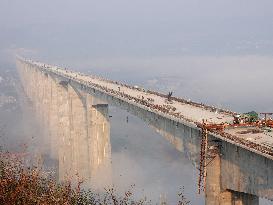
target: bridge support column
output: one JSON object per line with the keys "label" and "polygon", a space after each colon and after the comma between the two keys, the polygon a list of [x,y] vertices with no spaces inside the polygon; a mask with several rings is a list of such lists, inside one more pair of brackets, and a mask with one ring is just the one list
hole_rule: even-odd
{"label": "bridge support column", "polygon": [[73,176],[78,175],[80,179],[86,180],[89,176],[89,161],[88,150],[87,129],[86,106],[83,99],[80,95],[80,93],[68,84],[69,107],[70,134],[71,138],[72,158],[72,165],[73,169],[72,172]]}
{"label": "bridge support column", "polygon": [[61,83],[55,82],[57,85],[57,96],[58,127],[57,131],[58,145],[58,149],[59,175],[58,177],[60,181],[70,180],[73,176],[72,167],[72,142],[70,132],[70,119],[69,98],[68,89],[67,85],[65,85]]}
{"label": "bridge support column", "polygon": [[47,136],[46,136],[48,139],[48,134],[49,136],[51,122],[50,121],[51,119],[50,118],[52,110],[51,112],[52,103],[51,105],[52,99],[51,100],[52,94],[52,84],[53,79],[48,75],[47,75],[45,83],[46,86],[45,87],[46,106],[46,122]]}
{"label": "bridge support column", "polygon": [[51,82],[48,75],[49,74],[41,73],[41,100],[40,98],[41,109],[40,113],[41,117],[41,125],[42,131],[44,138],[48,139],[49,133],[50,135],[49,129],[50,131],[50,119],[51,101]]}
{"label": "bridge support column", "polygon": [[33,74],[33,69],[32,71],[31,66],[26,64],[19,61],[17,63],[17,67],[19,72],[19,76],[22,83],[23,88],[25,93],[28,98],[31,98],[32,96],[33,87],[31,86],[32,84],[32,78],[34,77]]}
{"label": "bridge support column", "polygon": [[39,122],[42,126],[43,124],[43,116],[42,118],[43,114],[43,80],[42,76],[43,77],[41,72],[40,71],[36,71],[37,75],[37,88],[38,90],[37,95],[37,99],[36,101],[37,107],[36,111],[38,119],[39,119]]}
{"label": "bridge support column", "polygon": [[38,104],[39,98],[39,91],[40,93],[39,85],[40,85],[38,81],[39,81],[38,75],[38,71],[34,68],[34,75],[33,73],[34,80],[36,83],[36,85],[35,94],[33,98],[34,108],[36,115],[37,119],[39,119],[37,115],[38,115],[39,109],[39,102]]}
{"label": "bridge support column", "polygon": [[259,201],[258,197],[250,194],[242,193],[230,190],[222,190],[221,185],[221,174],[225,174],[221,172],[221,157],[219,153],[218,153],[213,157],[215,157],[206,167],[207,171],[206,184],[205,199],[206,205],[258,205]]}
{"label": "bridge support column", "polygon": [[49,108],[50,110],[48,114],[49,114],[49,119],[48,132],[48,136],[45,137],[49,140],[50,154],[51,158],[56,159],[58,158],[58,147],[59,143],[58,142],[58,138],[57,134],[59,126],[58,125],[59,120],[58,118],[59,104],[58,106],[59,87],[60,87],[57,82],[56,82],[50,77],[48,77],[49,85],[49,90],[46,91],[50,94],[48,94],[49,102]]}
{"label": "bridge support column", "polygon": [[35,82],[35,77],[34,75],[35,69],[30,66],[28,66],[28,70],[29,82],[29,94],[27,96],[32,102],[33,100],[33,99],[36,93],[34,92],[38,91],[36,89],[37,82]]}
{"label": "bridge support column", "polygon": [[98,188],[104,188],[108,186],[112,185],[111,164],[111,155],[110,132],[110,125],[108,109],[108,104],[93,104],[93,100],[91,96],[87,94],[87,107],[88,113],[87,111],[88,125],[88,142],[89,146],[90,166],[91,174],[90,172],[91,182]]}

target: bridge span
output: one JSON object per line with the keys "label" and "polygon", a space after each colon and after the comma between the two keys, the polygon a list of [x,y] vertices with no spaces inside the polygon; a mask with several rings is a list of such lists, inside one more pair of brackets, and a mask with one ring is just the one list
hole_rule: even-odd
{"label": "bridge span", "polygon": [[[51,145],[51,154],[59,159],[59,178],[63,181],[67,177],[77,174],[84,179],[93,179],[96,174],[106,167],[110,167],[111,156],[110,133],[110,128],[108,110],[108,104],[120,107],[137,116],[146,122],[169,141],[177,149],[182,152],[200,168],[200,163],[204,163],[204,167],[199,184],[200,189],[204,191],[207,205],[258,204],[258,198],[261,197],[273,200],[273,136],[263,132],[243,134],[244,128],[230,129],[221,132],[215,131],[209,132],[206,141],[204,162],[200,156],[201,143],[202,139],[199,124],[205,119],[210,123],[232,123],[234,112],[173,97],[169,101],[166,95],[141,88],[137,86],[130,86],[122,83],[109,80],[26,59],[17,56],[16,61],[19,74],[25,91],[34,106],[39,120],[46,129]],[[112,178],[109,173],[105,179],[109,184]]]}

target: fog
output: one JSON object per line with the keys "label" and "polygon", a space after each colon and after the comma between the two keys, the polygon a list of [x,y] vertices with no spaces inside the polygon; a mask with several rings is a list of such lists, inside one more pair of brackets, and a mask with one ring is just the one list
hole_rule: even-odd
{"label": "fog", "polygon": [[39,57],[65,63],[67,59],[80,60],[103,58],[154,57],[194,55],[210,55],[214,56],[223,55],[243,55],[247,54],[272,55],[273,47],[272,39],[273,27],[272,1],[244,0],[237,1],[213,0],[206,2],[199,0],[190,1],[180,0],[174,0],[170,2],[165,0],[134,1],[118,0],[105,2],[92,0],[82,0],[78,1],[66,0],[53,1],[31,0],[22,1],[18,0],[1,0],[0,5],[1,49],[7,52],[12,49],[23,48],[34,53]]}
{"label": "fog", "polygon": [[[195,0],[188,1],[184,0],[140,0],[136,1],[116,0],[105,1],[85,0],[74,1],[70,0],[48,1],[36,0],[0,0],[0,55],[1,77],[7,70],[15,73],[14,54],[18,53],[27,57],[85,72],[163,92],[174,91],[173,95],[241,112],[247,112],[253,110],[260,112],[272,112],[273,97],[272,93],[273,57],[273,0],[211,0],[207,1]],[[190,161],[183,157],[183,153],[179,153],[161,137],[139,120],[130,115],[129,124],[125,122],[126,113],[110,108],[114,115],[111,124],[111,137],[114,181],[122,190],[132,183],[136,183],[136,190],[154,199],[160,194],[167,194],[173,202],[180,187],[185,187],[185,191],[192,204],[203,204],[202,196],[196,196],[196,181],[195,170]],[[28,110],[22,119],[1,111],[1,135],[6,136],[1,144],[9,146],[30,140],[32,149],[39,147],[39,136],[40,129],[35,123],[35,119]],[[21,119],[14,128],[15,119]],[[1,89],[1,94],[8,95]],[[21,113],[25,106],[21,106]]]}

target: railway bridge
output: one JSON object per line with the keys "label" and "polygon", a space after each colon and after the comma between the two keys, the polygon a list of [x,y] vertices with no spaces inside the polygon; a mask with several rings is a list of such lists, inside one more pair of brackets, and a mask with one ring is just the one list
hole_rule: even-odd
{"label": "railway bridge", "polygon": [[[219,132],[200,129],[200,125],[205,118],[207,123],[223,124],[233,122],[234,112],[166,95],[141,88],[137,86],[131,86],[95,76],[88,75],[56,66],[30,60],[17,56],[16,61],[18,71],[25,93],[32,103],[39,121],[46,130],[46,135],[51,145],[51,155],[57,158],[59,162],[59,179],[64,180],[68,177],[77,174],[84,179],[91,179],[101,170],[111,166],[110,122],[109,124],[108,104],[124,109],[143,120],[170,142],[175,148],[185,154],[196,166],[200,170],[200,174],[198,183],[199,191],[205,193],[205,200],[207,205],[231,205],[236,204],[255,205],[259,204],[259,197],[273,200],[273,137],[270,132],[256,131],[256,128],[236,127]],[[111,176],[104,176],[107,181],[111,181]]]}

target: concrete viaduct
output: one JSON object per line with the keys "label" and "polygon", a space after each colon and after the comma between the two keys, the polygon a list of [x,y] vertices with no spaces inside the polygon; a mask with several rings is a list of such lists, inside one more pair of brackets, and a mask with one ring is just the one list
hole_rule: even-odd
{"label": "concrete viaduct", "polygon": [[[64,180],[77,174],[84,179],[92,179],[101,169],[110,168],[111,155],[110,128],[108,109],[108,104],[124,109],[146,122],[164,137],[198,166],[200,159],[200,130],[196,124],[204,119],[208,119],[212,122],[219,123],[233,120],[232,112],[201,104],[191,102],[177,98],[173,98],[172,103],[168,103],[165,96],[159,93],[145,90],[136,86],[130,86],[120,83],[72,71],[55,66],[29,60],[17,56],[16,61],[18,71],[25,93],[32,103],[39,121],[46,130],[46,135],[51,144],[51,154],[59,160],[59,179]],[[222,136],[217,133],[208,133],[208,148],[205,183],[205,197],[206,205],[257,205],[260,197],[273,200],[273,151],[271,147],[266,147],[260,143],[231,137],[231,135]],[[110,175],[105,177],[108,182],[112,180]]]}

